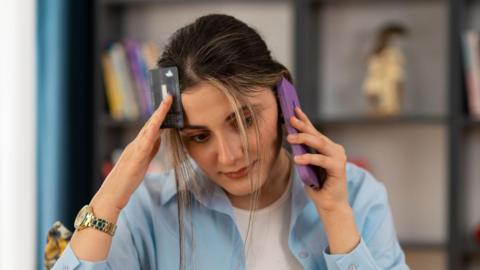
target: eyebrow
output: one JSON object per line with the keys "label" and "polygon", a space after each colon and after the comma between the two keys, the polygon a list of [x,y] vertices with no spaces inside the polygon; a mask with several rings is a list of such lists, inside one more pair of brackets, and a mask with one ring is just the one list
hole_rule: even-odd
{"label": "eyebrow", "polygon": [[[180,130],[182,131],[188,129],[207,129],[207,126],[199,125],[183,125],[185,126],[181,129]],[[226,117],[225,122],[228,122],[232,120],[235,116],[235,112],[232,112]],[[246,104],[239,109],[239,111],[244,111],[249,108],[248,107]],[[258,104],[254,104],[253,106],[252,104],[252,108],[256,108],[260,106]]]}

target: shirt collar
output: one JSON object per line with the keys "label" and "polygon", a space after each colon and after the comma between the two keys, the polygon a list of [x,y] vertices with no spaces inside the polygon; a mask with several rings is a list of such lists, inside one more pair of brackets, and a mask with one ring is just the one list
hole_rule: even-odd
{"label": "shirt collar", "polygon": [[[197,180],[198,188],[192,194],[196,200],[208,208],[228,215],[233,216],[233,211],[231,203],[224,191],[217,185],[207,177],[194,161],[190,158],[187,162],[191,162],[192,167],[197,175]],[[147,186],[150,193],[154,201],[163,206],[167,204],[173,200],[177,193],[175,178],[175,173],[173,168],[160,173],[152,174],[147,175],[144,182]],[[293,182],[291,185],[291,193],[292,197],[291,204],[291,216],[290,229],[307,204],[310,202],[304,189],[304,185],[301,181],[298,173],[295,168],[291,175]]]}
{"label": "shirt collar", "polygon": [[[208,178],[205,174],[193,160],[190,158],[185,162],[190,162],[196,175],[196,183],[197,189],[191,189],[194,191],[191,192],[195,199],[205,206],[212,209],[229,215],[233,215],[232,207],[230,201],[225,193],[221,188]],[[144,182],[150,194],[155,202],[163,206],[171,202],[177,194],[177,190],[175,178],[175,170],[172,168],[159,173],[149,173],[145,178]]]}

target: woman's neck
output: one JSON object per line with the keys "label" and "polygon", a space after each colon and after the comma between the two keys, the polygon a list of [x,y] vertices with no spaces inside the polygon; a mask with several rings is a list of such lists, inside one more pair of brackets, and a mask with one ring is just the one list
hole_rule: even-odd
{"label": "woman's neck", "polygon": [[[282,147],[279,152],[278,157],[272,167],[273,168],[267,179],[264,183],[261,189],[260,195],[256,207],[256,209],[264,208],[271,204],[280,198],[285,191],[288,186],[289,181],[290,177],[290,171],[292,165],[288,155],[287,151]],[[234,207],[242,209],[250,209],[250,201],[252,194],[251,195],[239,197],[235,196],[229,196],[230,201]]]}

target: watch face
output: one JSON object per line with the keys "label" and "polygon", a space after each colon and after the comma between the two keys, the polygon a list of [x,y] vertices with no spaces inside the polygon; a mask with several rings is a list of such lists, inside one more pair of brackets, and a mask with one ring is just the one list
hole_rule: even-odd
{"label": "watch face", "polygon": [[78,229],[79,227],[84,221],[85,220],[88,213],[88,206],[84,206],[78,213],[74,223],[74,227]]}

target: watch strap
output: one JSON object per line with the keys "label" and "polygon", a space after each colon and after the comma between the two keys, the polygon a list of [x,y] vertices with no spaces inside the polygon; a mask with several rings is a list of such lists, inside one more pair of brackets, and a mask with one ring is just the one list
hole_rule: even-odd
{"label": "watch strap", "polygon": [[96,217],[92,214],[90,218],[86,223],[85,226],[88,227],[94,228],[101,231],[113,236],[116,230],[116,225],[104,219]]}

